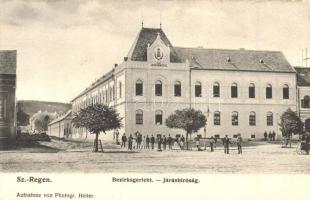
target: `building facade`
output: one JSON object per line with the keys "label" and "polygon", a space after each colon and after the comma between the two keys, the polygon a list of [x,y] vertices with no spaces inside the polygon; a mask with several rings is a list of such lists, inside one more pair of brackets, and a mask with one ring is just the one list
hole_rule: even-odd
{"label": "building facade", "polygon": [[297,101],[298,109],[298,113],[301,119],[305,124],[305,129],[310,132],[310,68],[299,67],[295,67],[295,68],[297,75],[297,93],[298,103]]}
{"label": "building facade", "polygon": [[[176,110],[190,107],[201,110],[207,117],[207,125],[196,133],[206,137],[217,134],[221,137],[227,134],[231,137],[240,133],[246,138],[262,138],[264,131],[274,131],[281,136],[278,125],[280,115],[289,108],[296,111],[296,74],[294,69],[287,61],[282,53],[277,51],[255,51],[242,49],[236,50],[231,50],[173,47],[162,29],[142,28],[129,51],[128,55],[121,64],[115,65],[114,69],[102,77],[79,95],[72,100],[72,111],[76,112],[92,103],[103,103],[115,107],[123,118],[123,128],[120,132],[131,134],[137,131],[143,134],[153,135],[164,134],[169,135],[184,134],[184,130],[170,129],[165,125],[165,119]],[[86,130],[73,130],[73,134],[81,138]]]}
{"label": "building facade", "polygon": [[16,58],[17,52],[14,50],[0,50],[0,148],[4,146],[15,139],[16,135],[16,109],[15,100],[16,78]]}
{"label": "building facade", "polygon": [[72,122],[71,124],[72,118],[72,111],[70,110],[65,114],[63,115],[58,117],[49,123],[48,128],[48,135],[50,136],[54,136],[60,138],[72,138]]}

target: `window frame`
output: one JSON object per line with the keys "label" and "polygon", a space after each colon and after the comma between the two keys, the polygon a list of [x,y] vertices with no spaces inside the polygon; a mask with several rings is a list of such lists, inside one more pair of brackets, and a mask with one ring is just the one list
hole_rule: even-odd
{"label": "window frame", "polygon": [[231,98],[238,98],[238,87],[237,83],[232,83],[231,86]]}
{"label": "window frame", "polygon": [[220,126],[221,124],[221,115],[220,111],[215,111],[213,115],[213,125],[216,126]]}
{"label": "window frame", "polygon": [[239,124],[239,119],[238,112],[237,111],[233,111],[231,114],[231,122],[232,126],[238,126]]}
{"label": "window frame", "polygon": [[135,96],[143,96],[143,81],[141,79],[137,79],[139,80],[136,80],[135,85]]}
{"label": "window frame", "polygon": [[255,89],[256,91],[255,84],[254,83],[250,83],[249,87],[248,88],[248,97],[251,98],[256,98],[256,93]]}
{"label": "window frame", "polygon": [[213,83],[213,97],[217,98],[220,97],[220,84],[218,82],[214,82],[216,83]]}
{"label": "window frame", "polygon": [[140,110],[136,110],[135,115],[136,126],[137,125],[143,125],[143,110],[139,109]]}
{"label": "window frame", "polygon": [[[155,113],[155,125],[163,125],[163,111],[159,110],[156,110]],[[158,117],[160,117],[159,124],[158,121]]]}
{"label": "window frame", "polygon": [[249,114],[249,126],[256,126],[256,113],[253,111],[252,110]]}
{"label": "window frame", "polygon": [[196,81],[194,87],[195,97],[202,97],[202,85],[200,81]]}
{"label": "window frame", "polygon": [[266,89],[266,99],[272,99],[273,97],[272,85],[271,84],[267,84]]}
{"label": "window frame", "polygon": [[266,115],[266,125],[269,126],[273,126],[273,112],[267,112]]}
{"label": "window frame", "polygon": [[174,96],[177,97],[181,97],[182,95],[182,85],[180,81],[176,81],[174,84]]}
{"label": "window frame", "polygon": [[163,85],[161,80],[156,80],[155,83],[155,96],[159,97],[163,96]]}

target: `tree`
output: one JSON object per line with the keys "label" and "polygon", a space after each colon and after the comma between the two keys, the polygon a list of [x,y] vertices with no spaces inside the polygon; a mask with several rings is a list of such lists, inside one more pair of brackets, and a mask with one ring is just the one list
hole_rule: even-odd
{"label": "tree", "polygon": [[92,134],[96,134],[95,145],[95,152],[98,152],[98,140],[100,132],[102,132],[106,134],[106,132],[111,130],[121,128],[122,124],[121,123],[122,117],[121,119],[118,112],[113,108],[105,105],[99,104],[94,104],[82,109],[77,113],[75,113],[72,120],[74,127],[79,128],[86,128],[86,130]]}
{"label": "tree", "polygon": [[27,126],[29,123],[29,115],[26,113],[21,109],[20,108],[17,112],[17,125],[20,126]]}
{"label": "tree", "polygon": [[303,130],[303,123],[296,113],[294,112],[293,112],[290,108],[281,115],[281,121],[279,125],[283,136],[290,140],[292,134],[301,134]]}
{"label": "tree", "polygon": [[50,113],[46,111],[43,112],[39,111],[32,116],[34,128],[33,129],[41,132],[42,131],[47,131],[48,129],[48,124],[57,117],[56,116],[56,115],[52,113]]}
{"label": "tree", "polygon": [[206,125],[207,120],[205,116],[200,110],[196,110],[192,108],[188,108],[181,110],[177,110],[166,119],[166,125],[170,128],[177,128],[182,129],[186,131],[186,141],[187,151],[188,149],[188,135],[198,131],[198,130]]}

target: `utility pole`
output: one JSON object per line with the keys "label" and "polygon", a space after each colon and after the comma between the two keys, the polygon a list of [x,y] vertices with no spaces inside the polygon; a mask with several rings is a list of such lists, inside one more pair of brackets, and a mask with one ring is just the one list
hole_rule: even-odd
{"label": "utility pole", "polygon": [[305,66],[307,69],[307,63],[310,58],[309,56],[308,58],[307,52],[307,48],[305,48],[305,58],[303,58],[303,50],[302,53],[302,57],[304,62],[305,60]]}

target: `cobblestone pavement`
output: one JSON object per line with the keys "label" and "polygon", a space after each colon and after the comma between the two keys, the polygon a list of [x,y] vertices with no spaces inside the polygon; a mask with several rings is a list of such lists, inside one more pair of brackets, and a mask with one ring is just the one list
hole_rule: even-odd
{"label": "cobblestone pavement", "polygon": [[124,172],[147,173],[303,173],[310,174],[310,156],[304,155],[297,155],[294,146],[291,148],[283,148],[278,144],[267,144],[250,146],[245,147],[242,155],[238,155],[236,147],[232,147],[230,154],[224,154],[222,147],[218,147],[215,152],[205,151],[183,151],[177,150],[160,152],[149,150],[142,150],[134,152],[127,152],[127,150],[115,149],[108,150],[104,153],[93,153],[89,149],[78,149],[67,151],[57,151],[59,152],[45,150],[44,153],[29,150],[0,151],[0,172],[84,172],[88,173],[97,172]]}

